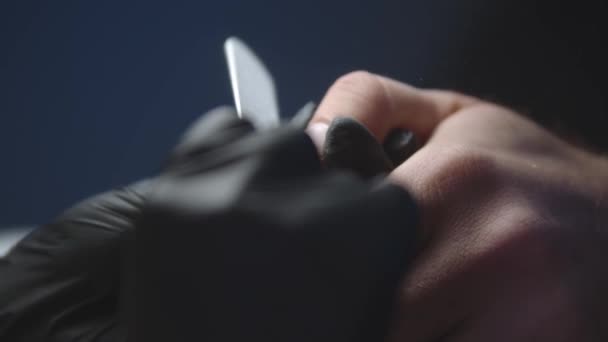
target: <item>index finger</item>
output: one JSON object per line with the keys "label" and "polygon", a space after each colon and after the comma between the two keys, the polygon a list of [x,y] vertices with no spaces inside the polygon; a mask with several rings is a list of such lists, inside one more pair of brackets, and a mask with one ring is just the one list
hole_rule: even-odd
{"label": "index finger", "polygon": [[423,90],[388,78],[363,71],[355,71],[340,77],[330,88],[321,102],[307,130],[317,145],[322,146],[327,126],[337,117],[351,117],[362,123],[379,141],[383,141],[390,131],[397,129],[404,129],[412,132],[423,141],[427,140],[437,125],[448,116],[464,108],[479,102],[476,98],[449,91],[437,90]]}

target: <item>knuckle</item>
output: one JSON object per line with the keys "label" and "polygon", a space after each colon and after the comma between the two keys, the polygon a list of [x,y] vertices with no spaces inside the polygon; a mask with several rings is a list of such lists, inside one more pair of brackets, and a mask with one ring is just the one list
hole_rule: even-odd
{"label": "knuckle", "polygon": [[501,176],[499,161],[488,151],[478,148],[461,145],[451,145],[449,146],[436,146],[426,152],[427,159],[421,163],[415,178],[411,184],[423,206],[430,212],[441,212],[447,215],[459,215],[463,211],[469,211],[472,207],[483,205],[488,199],[498,195],[503,191],[503,180]]}
{"label": "knuckle", "polygon": [[503,267],[514,267],[521,271],[539,272],[543,270],[550,273],[552,266],[563,265],[565,260],[560,255],[558,228],[546,221],[527,205],[520,203],[505,204],[492,223],[497,240],[493,255]]}
{"label": "knuckle", "polygon": [[494,158],[484,150],[467,147],[461,147],[459,148],[454,148],[448,158],[446,163],[449,163],[449,170],[451,174],[455,173],[464,177],[483,178],[494,174],[496,167]]}
{"label": "knuckle", "polygon": [[332,87],[342,89],[349,89],[358,88],[366,85],[370,83],[373,85],[375,76],[368,71],[360,70],[350,72],[339,77],[334,83]]}
{"label": "knuckle", "polygon": [[488,151],[478,148],[466,146],[459,146],[455,145],[444,149],[441,153],[437,155],[438,160],[438,164],[436,168],[435,180],[447,189],[458,191],[465,186],[469,192],[476,188],[487,188],[488,185],[498,182],[498,175],[499,171],[496,158]]}

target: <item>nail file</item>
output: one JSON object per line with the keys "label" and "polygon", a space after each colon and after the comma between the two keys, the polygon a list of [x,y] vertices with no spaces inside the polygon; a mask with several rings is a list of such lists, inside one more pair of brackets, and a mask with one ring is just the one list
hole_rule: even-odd
{"label": "nail file", "polygon": [[235,37],[230,37],[225,41],[224,48],[228,66],[235,104],[239,117],[249,120],[257,130],[265,130],[275,128],[280,125],[280,117],[276,90],[273,77],[257,55],[241,40]]}

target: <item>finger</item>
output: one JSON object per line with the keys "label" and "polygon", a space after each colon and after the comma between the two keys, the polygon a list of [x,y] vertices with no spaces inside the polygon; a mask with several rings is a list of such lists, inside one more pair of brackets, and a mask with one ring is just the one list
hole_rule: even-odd
{"label": "finger", "polygon": [[294,116],[289,122],[288,124],[296,129],[302,130],[306,129],[314,114],[316,108],[316,104],[314,102],[310,101],[303,106]]}
{"label": "finger", "polygon": [[[2,285],[0,289],[0,317],[6,318],[0,325],[0,336],[2,340],[18,341],[33,340],[49,340],[48,329],[40,329],[44,322],[57,322],[52,336],[81,336],[97,330],[104,338],[114,333],[118,325],[114,324],[117,307],[117,297],[124,283],[121,272],[124,261],[125,251],[131,247],[127,239],[135,230],[136,223],[140,218],[143,205],[152,185],[151,181],[142,181],[124,189],[111,191],[86,200],[69,209],[53,222],[36,229],[20,242],[0,263],[0,277]],[[75,316],[86,317],[79,326]],[[129,300],[133,297],[122,297],[118,300]],[[81,315],[65,314],[71,312]]]}
{"label": "finger", "polygon": [[[195,149],[200,145],[206,145],[211,144],[216,145],[216,141],[220,136],[222,141],[217,141],[217,143],[222,144],[233,138],[237,138],[253,131],[253,127],[248,121],[239,118],[234,108],[225,106],[214,109],[203,115],[191,125],[183,135],[178,149]],[[217,134],[219,133],[227,133],[225,134]]]}
{"label": "finger", "polygon": [[397,129],[392,131],[385,139],[383,144],[383,148],[388,158],[392,161],[393,165],[398,166],[404,162],[415,153],[418,148],[418,143],[416,138],[412,132],[405,130],[401,130]]}
{"label": "finger", "polygon": [[224,145],[236,140],[254,131],[252,124],[248,121],[239,118],[234,108],[225,106],[214,109],[205,114],[192,124],[183,135],[179,144],[174,148],[166,165],[166,168],[170,168],[192,158],[192,157]]}
{"label": "finger", "polygon": [[317,146],[322,146],[328,125],[334,118],[342,116],[352,117],[366,126],[379,141],[383,141],[390,131],[397,129],[409,130],[424,141],[428,138],[438,123],[448,116],[479,101],[471,97],[448,91],[418,89],[388,78],[361,71],[356,71],[341,77],[332,85],[319,106],[308,128],[308,132]]}
{"label": "finger", "polygon": [[352,118],[338,118],[330,124],[321,155],[324,165],[329,169],[339,169],[351,171],[365,179],[369,179],[382,174],[388,174],[394,167],[382,147],[365,127]]}

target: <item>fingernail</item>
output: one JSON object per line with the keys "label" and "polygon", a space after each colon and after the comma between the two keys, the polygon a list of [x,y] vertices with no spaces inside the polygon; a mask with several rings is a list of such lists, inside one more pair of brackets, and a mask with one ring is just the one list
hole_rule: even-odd
{"label": "fingernail", "polygon": [[306,129],[306,133],[308,134],[315,145],[320,153],[321,152],[325,141],[326,135],[328,128],[328,123],[318,122],[312,124]]}

